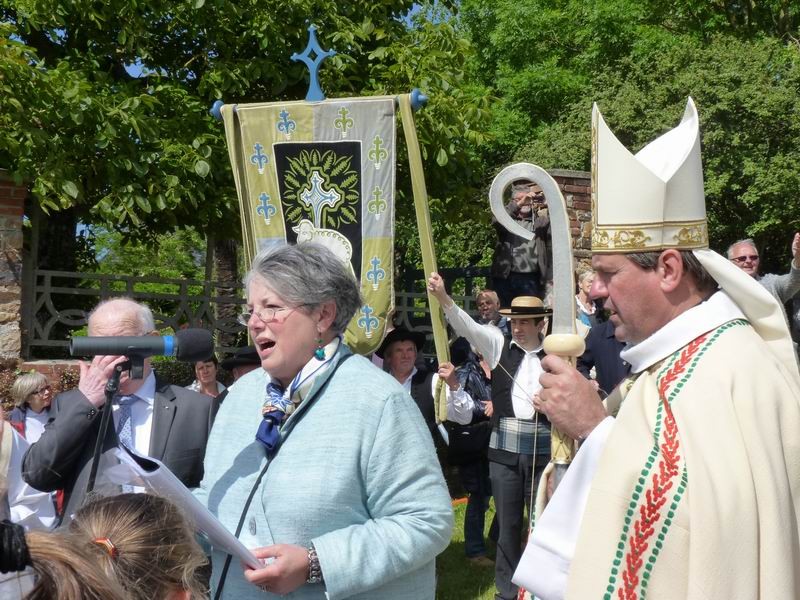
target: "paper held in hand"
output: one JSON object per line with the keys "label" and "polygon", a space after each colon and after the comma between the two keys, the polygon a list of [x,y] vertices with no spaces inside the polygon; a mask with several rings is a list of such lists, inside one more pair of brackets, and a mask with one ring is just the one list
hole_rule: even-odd
{"label": "paper held in hand", "polygon": [[140,455],[121,444],[114,452],[121,463],[107,470],[108,477],[116,484],[126,484],[145,488],[148,492],[152,492],[168,499],[180,507],[196,529],[204,533],[213,547],[226,552],[239,559],[248,566],[255,569],[263,568],[264,564],[258,559],[202,504],[195,498],[187,487],[165,466],[158,460]]}

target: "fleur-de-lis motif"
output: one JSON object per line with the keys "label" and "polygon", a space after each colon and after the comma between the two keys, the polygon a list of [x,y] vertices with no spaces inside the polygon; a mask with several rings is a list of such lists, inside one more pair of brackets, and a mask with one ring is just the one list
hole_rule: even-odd
{"label": "fleur-de-lis motif", "polygon": [[377,256],[374,256],[369,263],[373,266],[366,274],[366,280],[372,283],[373,291],[377,291],[380,281],[386,278],[386,273],[384,269],[380,268],[381,262]]}
{"label": "fleur-de-lis motif", "polygon": [[283,109],[279,114],[280,118],[276,125],[279,132],[284,134],[287,140],[291,140],[291,134],[296,128],[296,122],[290,118],[290,114],[287,110]]}
{"label": "fleur-de-lis motif", "polygon": [[256,142],[254,145],[254,153],[250,157],[250,162],[257,167],[259,174],[263,174],[265,166],[269,159],[267,155],[263,154],[264,147],[260,143]]}
{"label": "fleur-de-lis motif", "polygon": [[350,111],[346,107],[342,106],[337,112],[340,116],[334,120],[334,128],[341,130],[341,138],[346,138],[348,129],[354,127],[354,121],[349,117]]}
{"label": "fleur-de-lis motif", "polygon": [[372,200],[369,201],[367,205],[368,212],[374,214],[376,219],[379,219],[383,211],[387,208],[387,204],[383,196],[383,190],[378,186],[375,187],[372,193]]}
{"label": "fleur-de-lis motif", "polygon": [[276,214],[277,210],[275,206],[270,201],[270,196],[266,192],[262,192],[259,196],[260,203],[256,209],[257,214],[261,214],[264,218],[265,224],[269,225],[271,221],[271,217]]}
{"label": "fleur-de-lis motif", "polygon": [[369,340],[371,338],[374,332],[379,327],[379,320],[373,316],[374,310],[370,305],[364,305],[360,310],[363,316],[358,319],[357,324],[359,328],[363,329],[366,336]]}
{"label": "fleur-de-lis motif", "polygon": [[388,158],[388,153],[383,144],[382,138],[378,135],[376,135],[368,153],[368,159],[374,163],[376,170],[379,170],[382,162]]}

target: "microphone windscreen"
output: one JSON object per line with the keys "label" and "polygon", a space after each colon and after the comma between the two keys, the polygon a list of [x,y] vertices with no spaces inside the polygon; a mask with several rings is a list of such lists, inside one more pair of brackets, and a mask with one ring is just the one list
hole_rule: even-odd
{"label": "microphone windscreen", "polygon": [[212,335],[210,331],[198,328],[188,328],[176,332],[175,337],[177,341],[177,350],[175,355],[177,360],[187,362],[193,362],[204,361],[210,359],[214,352],[214,347]]}

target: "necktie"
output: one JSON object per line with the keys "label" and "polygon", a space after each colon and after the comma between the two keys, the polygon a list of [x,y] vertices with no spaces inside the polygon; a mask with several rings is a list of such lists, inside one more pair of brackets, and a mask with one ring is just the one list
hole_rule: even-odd
{"label": "necktie", "polygon": [[120,408],[116,431],[119,441],[129,448],[135,449],[132,429],[131,424],[131,406],[140,399],[136,395],[124,396],[119,398],[118,403]]}
{"label": "necktie", "polygon": [[284,397],[284,388],[277,384],[270,382],[266,388],[266,398],[262,410],[263,419],[259,427],[256,435],[256,439],[263,444],[269,453],[276,448],[279,440],[279,426],[286,412],[290,399]]}
{"label": "necktie", "polygon": [[[117,423],[116,432],[120,443],[131,449],[135,450],[133,435],[131,424],[131,406],[140,399],[136,395],[124,396],[119,398],[118,403],[120,408],[119,413],[119,419]],[[122,491],[126,493],[134,491],[134,487],[129,485],[122,485]]]}

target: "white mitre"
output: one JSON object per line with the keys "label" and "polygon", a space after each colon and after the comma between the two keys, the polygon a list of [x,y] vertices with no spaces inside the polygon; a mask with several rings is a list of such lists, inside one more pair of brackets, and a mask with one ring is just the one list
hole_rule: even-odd
{"label": "white mitre", "polygon": [[596,103],[593,107],[592,126],[592,250],[596,253],[630,253],[671,248],[684,249],[708,248],[708,239],[700,146],[699,119],[693,100],[689,97],[681,123],[646,146],[634,155],[617,139],[605,123]]}
{"label": "white mitre", "polygon": [[730,261],[709,249],[701,158],[698,114],[693,100],[689,98],[680,124],[647,145],[634,156],[617,139],[605,123],[595,103],[593,109],[592,150],[592,253],[627,253],[657,251],[668,249],[690,250],[723,291],[732,298],[774,355],[786,368],[796,382],[800,384],[797,359],[783,312],[778,302],[765,288]]}

